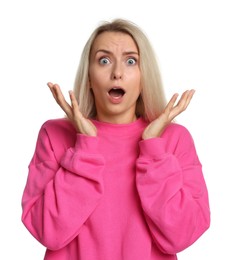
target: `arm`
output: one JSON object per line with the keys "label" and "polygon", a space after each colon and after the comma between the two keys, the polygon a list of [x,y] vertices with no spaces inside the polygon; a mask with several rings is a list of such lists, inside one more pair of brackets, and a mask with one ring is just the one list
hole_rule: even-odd
{"label": "arm", "polygon": [[34,237],[49,249],[56,250],[66,245],[78,235],[83,225],[98,204],[103,193],[103,189],[102,170],[104,166],[104,160],[98,153],[98,137],[93,137],[77,134],[77,138],[75,147],[67,149],[60,161],[56,160],[54,152],[49,135],[45,127],[42,127],[39,134],[37,143],[35,153],[29,166],[29,173],[27,182],[22,199],[22,205],[23,209],[22,220],[25,225]]}
{"label": "arm", "polygon": [[199,238],[204,231],[209,227],[210,221],[210,216],[207,189],[202,172],[202,168],[197,156],[194,144],[192,138],[189,133],[185,128],[178,129],[179,134],[172,133],[177,131],[175,124],[166,130],[160,138],[153,138],[146,140],[142,140],[140,144],[140,155],[137,162],[137,187],[146,219],[153,238],[155,242],[164,253],[174,254],[186,248]]}

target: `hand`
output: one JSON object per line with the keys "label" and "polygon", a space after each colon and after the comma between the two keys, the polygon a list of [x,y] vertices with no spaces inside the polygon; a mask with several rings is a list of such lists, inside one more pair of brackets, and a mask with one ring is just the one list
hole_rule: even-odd
{"label": "hand", "polygon": [[189,104],[195,92],[195,90],[186,90],[182,95],[180,99],[176,105],[175,104],[177,100],[178,96],[178,94],[174,94],[170,100],[165,108],[164,112],[156,119],[149,124],[145,129],[142,135],[142,138],[145,139],[156,137],[159,137],[162,133],[167,125],[178,115],[184,111],[185,111]]}
{"label": "hand", "polygon": [[58,84],[54,84],[50,82],[47,84],[50,89],[52,93],[54,98],[58,104],[66,114],[67,116],[71,121],[74,125],[76,129],[79,133],[91,136],[96,136],[97,132],[96,128],[92,122],[88,119],[84,118],[82,114],[79,109],[78,103],[73,92],[74,91],[69,91],[70,101],[71,99],[71,105],[66,101],[62,93]]}

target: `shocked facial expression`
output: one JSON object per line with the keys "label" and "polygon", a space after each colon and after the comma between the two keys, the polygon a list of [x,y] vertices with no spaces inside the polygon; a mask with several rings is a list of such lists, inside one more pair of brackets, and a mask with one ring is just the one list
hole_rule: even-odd
{"label": "shocked facial expression", "polygon": [[135,113],[137,100],[141,91],[141,75],[139,65],[139,52],[137,46],[131,36],[125,33],[117,32],[104,32],[97,36],[93,44],[90,55],[89,76],[90,87],[93,91],[97,113],[97,119],[101,121],[117,123],[130,123],[136,119]]}

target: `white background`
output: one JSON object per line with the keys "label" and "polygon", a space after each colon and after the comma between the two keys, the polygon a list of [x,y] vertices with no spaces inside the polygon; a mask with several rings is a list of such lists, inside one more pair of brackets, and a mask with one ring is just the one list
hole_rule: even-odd
{"label": "white background", "polygon": [[179,260],[194,260],[231,259],[233,217],[232,202],[233,195],[232,182],[233,143],[232,138],[233,129],[232,124],[233,50],[233,9],[229,0],[210,1],[206,0],[166,0],[142,1],[128,0],[80,1],[42,0],[38,1],[28,0],[6,0],[0,2],[0,111],[1,115],[0,156],[1,173],[0,186],[0,232],[1,242],[0,259],[42,260],[45,249],[29,233],[21,222],[21,198],[28,172],[27,167],[33,153],[39,128],[44,121],[51,118],[62,117],[63,113],[54,101],[46,85],[47,81],[58,82],[66,94],[72,88],[80,54],[85,43],[90,34],[100,21],[119,17],[131,20],[140,26],[148,36],[152,43],[158,57],[167,98],[175,92],[182,93],[185,89],[196,88],[196,93],[187,111],[176,120],[189,129],[194,138],[209,190],[212,220],[210,229],[193,245],[179,254]]}

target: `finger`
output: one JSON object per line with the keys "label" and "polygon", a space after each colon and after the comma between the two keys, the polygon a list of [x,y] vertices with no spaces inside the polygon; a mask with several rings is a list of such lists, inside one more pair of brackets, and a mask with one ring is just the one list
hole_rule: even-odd
{"label": "finger", "polygon": [[189,104],[195,93],[195,90],[193,89],[192,88],[189,92],[189,94],[186,101],[186,109]]}
{"label": "finger", "polygon": [[80,116],[78,117],[82,116],[81,112],[80,112],[78,103],[76,98],[73,92],[74,91],[69,91],[70,98],[71,102],[71,105],[73,109],[73,112],[75,116]]}
{"label": "finger", "polygon": [[185,90],[187,91],[183,92],[179,100],[176,105],[176,107],[179,107],[180,108],[184,106],[185,102],[185,101],[187,98],[188,94],[188,90]]}
{"label": "finger", "polygon": [[65,99],[62,93],[58,84],[55,84],[49,83],[46,85],[48,85],[55,99],[58,104],[70,119],[72,119],[73,114],[72,109],[68,102]]}
{"label": "finger", "polygon": [[58,84],[51,84],[49,85],[48,85],[55,99],[60,106],[64,103],[66,102],[64,97],[62,93]]}
{"label": "finger", "polygon": [[54,88],[54,84],[50,82],[48,83],[47,84],[50,90],[53,95],[53,96],[56,101],[57,102],[58,102],[56,92]]}
{"label": "finger", "polygon": [[183,111],[186,110],[186,109],[188,106],[195,92],[195,90],[191,89],[193,90],[188,90],[184,92],[179,103],[178,104],[179,108]]}
{"label": "finger", "polygon": [[186,90],[181,96],[181,97],[177,104],[171,108],[169,116],[170,120],[172,120],[178,115],[184,111],[185,111],[191,100],[195,92],[194,90]]}
{"label": "finger", "polygon": [[170,111],[174,106],[179,95],[178,93],[175,93],[170,100],[167,105],[165,109],[166,110]]}
{"label": "finger", "polygon": [[176,106],[173,108],[175,108],[181,112],[185,110],[187,107],[191,99],[191,97],[190,93],[193,93],[189,90],[185,90],[187,91],[183,92],[183,94],[182,94],[180,99]]}

